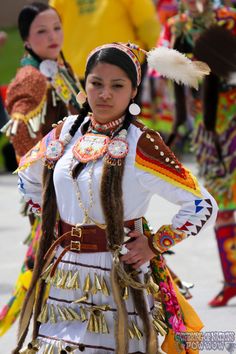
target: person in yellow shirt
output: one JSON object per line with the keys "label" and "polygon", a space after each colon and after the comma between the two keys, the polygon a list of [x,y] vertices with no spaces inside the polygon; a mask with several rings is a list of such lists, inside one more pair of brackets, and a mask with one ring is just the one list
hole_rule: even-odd
{"label": "person in yellow shirt", "polygon": [[148,50],[155,46],[160,31],[160,27],[154,5],[152,0],[93,0],[89,1],[83,0],[49,0],[49,4],[54,7],[61,16],[64,32],[64,43],[63,52],[70,63],[73,69],[80,79],[83,79],[87,55],[94,47],[110,42],[130,42],[138,44],[142,48]]}

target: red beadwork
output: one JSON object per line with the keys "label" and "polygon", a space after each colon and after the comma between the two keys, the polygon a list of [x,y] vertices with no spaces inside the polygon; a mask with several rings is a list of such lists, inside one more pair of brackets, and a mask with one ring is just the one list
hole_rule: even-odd
{"label": "red beadwork", "polygon": [[97,122],[93,116],[94,115],[90,115],[90,118],[92,126],[93,129],[99,132],[105,132],[114,130],[116,128],[123,123],[124,119],[124,117],[122,117],[116,120],[106,123],[102,124]]}

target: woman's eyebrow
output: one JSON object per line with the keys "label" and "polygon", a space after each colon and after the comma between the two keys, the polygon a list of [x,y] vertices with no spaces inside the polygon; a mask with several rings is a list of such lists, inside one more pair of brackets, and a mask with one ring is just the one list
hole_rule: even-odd
{"label": "woman's eyebrow", "polygon": [[119,79],[113,79],[110,81],[125,81],[125,79],[121,78],[117,78]]}

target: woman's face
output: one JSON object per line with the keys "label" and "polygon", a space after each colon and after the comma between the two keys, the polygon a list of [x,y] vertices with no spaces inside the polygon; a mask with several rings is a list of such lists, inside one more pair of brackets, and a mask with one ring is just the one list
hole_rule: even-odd
{"label": "woman's face", "polygon": [[53,60],[57,59],[61,49],[63,41],[63,34],[62,29],[61,22],[57,13],[52,9],[48,9],[38,14],[33,21],[30,27],[29,35],[25,43],[30,48],[42,59],[49,59]]}
{"label": "woman's face", "polygon": [[118,66],[106,63],[98,63],[93,69],[87,78],[85,87],[89,104],[92,110],[95,119],[100,123],[106,123],[117,119],[124,115],[131,99],[135,97],[137,90],[132,87],[132,84],[126,73],[120,68]]}

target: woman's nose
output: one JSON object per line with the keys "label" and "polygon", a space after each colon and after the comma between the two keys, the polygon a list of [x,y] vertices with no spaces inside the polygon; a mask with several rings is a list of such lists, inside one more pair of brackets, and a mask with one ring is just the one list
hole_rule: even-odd
{"label": "woman's nose", "polygon": [[109,99],[111,97],[111,93],[109,89],[103,89],[100,93],[100,97],[105,100]]}
{"label": "woman's nose", "polygon": [[50,31],[48,34],[48,36],[49,40],[53,42],[56,38],[57,36],[55,32],[56,31]]}

